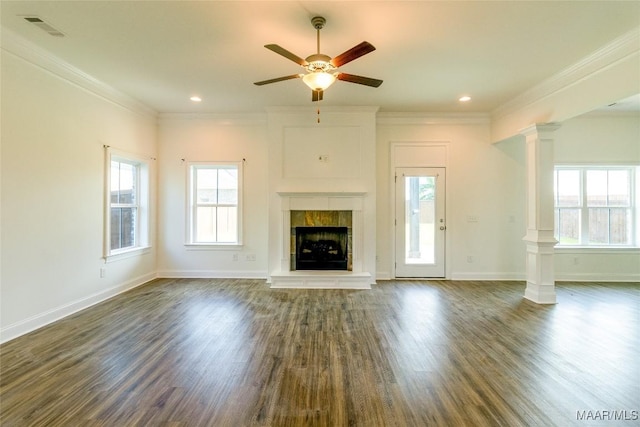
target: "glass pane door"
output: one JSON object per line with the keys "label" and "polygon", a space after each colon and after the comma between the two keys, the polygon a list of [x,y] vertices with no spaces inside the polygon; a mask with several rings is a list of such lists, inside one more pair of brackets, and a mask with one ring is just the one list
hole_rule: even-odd
{"label": "glass pane door", "polygon": [[405,198],[405,263],[410,264],[433,264],[435,260],[434,249],[435,239],[435,187],[436,179],[432,176],[404,176]]}
{"label": "glass pane door", "polygon": [[397,168],[396,173],[396,214],[395,218],[396,250],[395,277],[445,277],[445,271],[445,196],[445,168]]}

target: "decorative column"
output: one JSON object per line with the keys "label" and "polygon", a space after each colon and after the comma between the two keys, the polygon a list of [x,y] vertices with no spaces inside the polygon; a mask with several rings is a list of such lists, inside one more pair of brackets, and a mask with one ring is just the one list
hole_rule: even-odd
{"label": "decorative column", "polygon": [[527,282],[524,298],[540,304],[556,304],[554,262],[554,247],[557,242],[554,237],[554,195],[553,182],[554,160],[554,140],[551,134],[561,126],[558,124],[535,124],[519,132],[526,137],[526,214],[527,234],[523,239],[526,244],[526,274]]}

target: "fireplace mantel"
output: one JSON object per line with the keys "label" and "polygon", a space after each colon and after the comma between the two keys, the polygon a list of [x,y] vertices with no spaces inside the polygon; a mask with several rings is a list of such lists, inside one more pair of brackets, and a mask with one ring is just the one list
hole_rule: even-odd
{"label": "fireplace mantel", "polygon": [[[271,108],[268,112],[268,172],[267,188],[269,204],[268,265],[269,272],[268,281],[272,287],[301,287],[368,288],[375,283],[376,269],[376,194],[377,168],[376,107],[347,107],[323,109],[322,123],[317,123],[315,110],[304,107]],[[291,211],[318,211],[331,210],[352,212],[352,271],[345,272],[291,271]]]}
{"label": "fireplace mantel", "polygon": [[[280,268],[270,274],[271,288],[301,288],[316,289],[323,288],[346,289],[370,289],[372,279],[371,274],[363,270],[363,202],[366,192],[276,192],[280,196],[281,226],[279,243],[280,263]],[[352,211],[352,216],[353,256],[352,271],[326,271],[316,270],[292,271],[290,267],[291,241],[291,211],[303,210]]]}
{"label": "fireplace mantel", "polygon": [[345,192],[304,192],[296,191],[298,192],[283,191],[279,191],[276,193],[282,197],[362,197],[366,195],[366,192],[355,192],[351,191]]}

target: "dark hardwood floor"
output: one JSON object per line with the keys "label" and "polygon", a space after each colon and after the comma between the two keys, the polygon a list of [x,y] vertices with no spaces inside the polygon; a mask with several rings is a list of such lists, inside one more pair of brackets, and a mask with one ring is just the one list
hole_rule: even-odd
{"label": "dark hardwood floor", "polygon": [[558,305],[540,306],[523,299],[523,282],[383,281],[369,291],[321,290],[273,290],[261,280],[160,279],[0,346],[0,425],[5,426],[539,426],[640,425],[640,284],[558,284]]}

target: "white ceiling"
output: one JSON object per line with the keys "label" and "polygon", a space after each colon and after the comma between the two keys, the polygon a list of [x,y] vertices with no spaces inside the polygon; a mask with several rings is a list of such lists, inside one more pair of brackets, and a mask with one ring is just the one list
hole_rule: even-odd
{"label": "white ceiling", "polygon": [[[366,39],[378,49],[342,67],[341,71],[385,80],[378,89],[339,81],[326,91],[322,105],[379,105],[381,111],[406,112],[489,112],[543,80],[563,70],[613,40],[640,25],[640,1],[310,1],[0,1],[2,26],[47,50],[68,63],[162,113],[210,112],[214,113],[261,112],[265,107],[311,105],[311,91],[298,79],[258,87],[251,82],[302,72],[294,63],[262,47],[273,42],[302,57],[316,52],[316,32],[309,19],[320,14],[328,20],[321,34],[321,52],[333,57]],[[24,20],[23,15],[36,15],[66,35],[55,38]],[[473,101],[462,105],[457,99],[467,93]],[[188,99],[195,93],[204,99],[197,105]]]}

